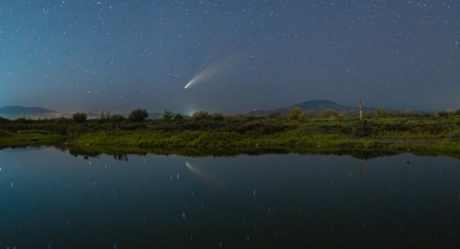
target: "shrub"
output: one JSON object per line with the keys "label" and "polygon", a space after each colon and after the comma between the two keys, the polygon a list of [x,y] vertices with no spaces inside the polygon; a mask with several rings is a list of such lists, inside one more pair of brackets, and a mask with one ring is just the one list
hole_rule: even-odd
{"label": "shrub", "polygon": [[31,119],[27,119],[23,117],[19,118],[18,117],[15,121],[16,123],[23,124],[28,124],[32,123],[32,120]]}
{"label": "shrub", "polygon": [[84,113],[76,113],[72,115],[72,118],[75,122],[80,123],[84,123],[87,119],[87,115]]}
{"label": "shrub", "polygon": [[201,111],[193,113],[192,118],[190,118],[194,121],[198,121],[208,119],[212,116],[207,112]]}
{"label": "shrub", "polygon": [[146,110],[144,109],[134,109],[129,115],[129,120],[133,122],[142,122],[146,120],[149,116]]}
{"label": "shrub", "polygon": [[173,118],[173,116],[171,112],[167,109],[165,109],[163,113],[162,118],[165,121],[171,121]]}
{"label": "shrub", "polygon": [[302,111],[300,108],[294,108],[290,109],[286,114],[286,117],[290,120],[299,120],[301,119]]}
{"label": "shrub", "polygon": [[224,119],[224,118],[223,114],[217,113],[215,113],[211,115],[212,119],[215,121],[223,121]]}
{"label": "shrub", "polygon": [[10,122],[10,120],[5,118],[1,116],[0,117],[0,123],[6,123]]}
{"label": "shrub", "polygon": [[316,117],[316,114],[314,110],[307,110],[303,112],[302,115],[302,119],[308,120],[313,119]]}
{"label": "shrub", "polygon": [[337,111],[330,109],[327,109],[323,110],[320,114],[320,118],[329,119],[335,119],[340,117]]}
{"label": "shrub", "polygon": [[384,109],[377,109],[374,114],[374,117],[379,118],[383,118],[390,117],[391,115],[391,114],[388,110]]}
{"label": "shrub", "polygon": [[183,115],[179,114],[175,114],[173,118],[174,121],[180,121],[184,120],[184,119]]}
{"label": "shrub", "polygon": [[125,117],[121,115],[117,114],[115,114],[111,116],[110,119],[111,121],[116,122],[120,122],[125,120]]}
{"label": "shrub", "polygon": [[277,120],[281,118],[281,113],[277,112],[271,112],[273,113],[269,113],[267,116],[268,118],[273,120]]}
{"label": "shrub", "polygon": [[366,119],[362,121],[353,122],[351,125],[352,127],[352,134],[357,137],[366,137],[371,135],[372,134],[372,130],[371,126]]}

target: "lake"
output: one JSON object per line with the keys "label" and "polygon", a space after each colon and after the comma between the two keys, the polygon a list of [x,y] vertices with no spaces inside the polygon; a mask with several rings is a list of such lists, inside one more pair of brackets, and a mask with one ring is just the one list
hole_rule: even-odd
{"label": "lake", "polygon": [[325,155],[270,154],[253,156],[243,155],[232,157],[190,157],[170,155],[134,155],[120,156],[100,155],[96,157],[73,156],[67,151],[50,147],[20,149],[5,149],[0,151],[0,248],[116,248],[379,248],[457,248],[460,244],[460,160],[452,158],[405,154],[362,160],[349,156]]}

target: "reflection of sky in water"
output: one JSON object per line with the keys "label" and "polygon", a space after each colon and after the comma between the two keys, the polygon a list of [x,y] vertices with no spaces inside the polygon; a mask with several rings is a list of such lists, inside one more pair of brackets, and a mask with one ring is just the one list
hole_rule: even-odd
{"label": "reflection of sky in water", "polygon": [[375,159],[363,162],[347,156],[311,156],[287,155],[245,156],[229,158],[189,158],[177,156],[129,156],[129,161],[116,161],[110,155],[86,160],[54,149],[37,150],[0,150],[0,248],[158,248],[304,248],[308,246],[337,248],[362,246],[373,247],[453,246],[460,244],[460,169],[458,160],[439,157],[420,157],[404,155]]}

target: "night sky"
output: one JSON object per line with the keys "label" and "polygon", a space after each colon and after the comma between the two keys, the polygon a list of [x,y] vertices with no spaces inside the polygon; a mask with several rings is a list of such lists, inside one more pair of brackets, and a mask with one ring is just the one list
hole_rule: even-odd
{"label": "night sky", "polygon": [[[8,105],[38,106],[63,112],[75,111],[125,113],[135,108],[145,108],[151,112],[162,112],[165,108],[188,115],[199,110],[229,114],[249,112],[254,109],[274,109],[313,99],[328,99],[342,104],[356,106],[360,97],[366,106],[375,107],[441,110],[460,108],[460,0],[321,0],[204,0],[112,1],[106,0],[24,1],[0,0],[0,107]],[[185,89],[186,84],[195,78],[194,82]]]}

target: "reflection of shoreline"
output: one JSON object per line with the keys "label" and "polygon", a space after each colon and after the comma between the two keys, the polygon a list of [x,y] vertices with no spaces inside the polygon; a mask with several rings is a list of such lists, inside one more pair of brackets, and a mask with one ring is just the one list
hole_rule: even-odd
{"label": "reflection of shoreline", "polygon": [[192,148],[156,148],[138,147],[116,146],[82,145],[71,145],[63,143],[53,145],[54,147],[62,151],[70,150],[72,155],[79,156],[96,157],[103,154],[110,155],[140,155],[144,156],[148,154],[157,155],[163,155],[167,156],[171,155],[175,155],[191,157],[206,157],[210,156],[217,157],[230,157],[242,155],[256,156],[265,155],[283,155],[287,154],[310,155],[335,155],[340,156],[347,155],[357,159],[366,160],[386,156],[401,154],[393,151],[365,150],[346,150],[342,149],[338,150],[311,148],[313,149],[309,149],[297,150],[289,147],[281,148],[260,147],[248,148],[232,148],[214,149]]}
{"label": "reflection of shoreline", "polygon": [[215,149],[191,148],[154,148],[138,147],[116,146],[82,145],[71,145],[60,142],[52,145],[41,145],[19,146],[14,147],[10,146],[0,147],[0,149],[13,148],[45,148],[52,147],[62,151],[69,151],[70,154],[76,156],[82,156],[86,159],[103,155],[113,156],[117,160],[127,160],[128,156],[133,155],[141,156],[152,155],[166,156],[175,155],[189,157],[233,157],[241,155],[255,156],[266,155],[281,155],[292,154],[314,156],[349,156],[361,160],[366,160],[388,156],[392,156],[402,154],[410,154],[418,156],[443,156],[458,159],[460,159],[459,154],[447,153],[428,153],[402,152],[382,150],[354,150],[318,149],[318,148],[298,150],[287,147],[285,148],[226,148],[221,150]]}
{"label": "reflection of shoreline", "polygon": [[198,178],[206,184],[211,186],[215,189],[221,191],[225,190],[224,189],[223,185],[218,182],[211,176],[207,174],[202,170],[192,165],[191,163],[187,162],[186,163],[186,167]]}

